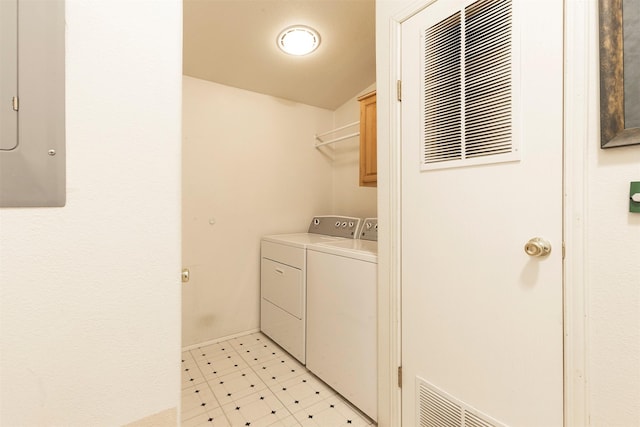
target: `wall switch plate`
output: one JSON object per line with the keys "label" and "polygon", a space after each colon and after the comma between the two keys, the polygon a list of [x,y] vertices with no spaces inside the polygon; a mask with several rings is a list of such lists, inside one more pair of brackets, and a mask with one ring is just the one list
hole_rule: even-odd
{"label": "wall switch plate", "polygon": [[629,212],[636,213],[640,213],[640,182],[630,182],[629,208]]}

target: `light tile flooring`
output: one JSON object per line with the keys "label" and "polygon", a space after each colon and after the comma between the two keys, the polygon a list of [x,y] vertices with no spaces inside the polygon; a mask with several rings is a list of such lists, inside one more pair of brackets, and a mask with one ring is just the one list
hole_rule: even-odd
{"label": "light tile flooring", "polygon": [[375,425],[366,417],[356,410],[334,391],[312,374],[300,363],[260,332],[182,352],[182,427],[210,426],[239,427],[245,426],[258,427],[268,426],[279,427],[309,426],[316,427],[361,426]]}

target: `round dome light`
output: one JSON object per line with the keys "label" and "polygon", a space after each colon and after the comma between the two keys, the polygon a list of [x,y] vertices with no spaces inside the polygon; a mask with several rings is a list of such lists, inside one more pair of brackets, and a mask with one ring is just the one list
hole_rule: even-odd
{"label": "round dome light", "polygon": [[302,26],[293,26],[285,29],[280,33],[277,39],[277,44],[280,49],[286,53],[291,55],[302,56],[312,52],[320,45],[320,37],[318,33],[310,27]]}

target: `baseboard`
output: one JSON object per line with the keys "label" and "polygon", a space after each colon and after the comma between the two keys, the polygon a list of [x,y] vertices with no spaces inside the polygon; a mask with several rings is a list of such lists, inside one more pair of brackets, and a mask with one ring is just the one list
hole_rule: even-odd
{"label": "baseboard", "polygon": [[251,334],[253,333],[260,332],[259,328],[253,329],[239,333],[226,336],[191,345],[183,347],[181,351],[186,351],[202,347],[220,342],[239,337]]}
{"label": "baseboard", "polygon": [[122,427],[173,427],[178,426],[178,412],[176,407],[174,407],[138,420],[128,424],[127,424]]}

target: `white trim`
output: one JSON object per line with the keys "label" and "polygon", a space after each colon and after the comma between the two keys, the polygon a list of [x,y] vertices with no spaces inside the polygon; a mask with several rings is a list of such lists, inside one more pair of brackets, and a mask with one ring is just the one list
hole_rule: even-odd
{"label": "white trim", "polygon": [[214,339],[199,343],[183,347],[182,348],[182,352],[195,349],[225,341],[231,339],[240,337],[252,334],[260,331],[259,327],[258,329],[253,329],[239,333],[233,334],[223,337]]}
{"label": "white trim", "polygon": [[587,159],[590,127],[589,112],[589,86],[591,55],[598,50],[591,31],[596,28],[593,20],[596,15],[597,1],[567,0],[565,4],[565,42],[564,145],[564,239],[566,247],[564,266],[564,412],[565,426],[589,426],[588,407],[586,351],[587,324],[586,249],[585,239],[586,235],[587,192],[586,185]]}
{"label": "white trim", "polygon": [[[397,367],[402,364],[401,351],[402,347],[401,338],[401,197],[401,161],[400,154],[401,132],[401,103],[396,96],[390,96],[389,115],[389,234],[390,249],[389,278],[389,345],[387,349],[391,372],[391,389],[388,396],[390,403],[390,426],[402,426],[401,388],[397,387],[398,381],[398,372]],[[390,59],[389,88],[398,90],[397,82],[401,77],[400,56],[401,48],[401,21],[392,19],[390,23]]]}
{"label": "white trim", "polygon": [[[380,386],[378,391],[379,413],[378,425],[383,426],[402,426],[401,390],[398,386],[398,373],[397,368],[402,363],[401,352],[402,348],[401,335],[401,152],[400,148],[401,136],[401,103],[397,99],[396,94],[389,93],[388,99],[389,149],[388,168],[388,200],[379,200],[379,208],[387,212],[389,223],[388,230],[379,231],[386,234],[378,240],[389,242],[389,263],[388,276],[379,278],[379,317],[388,321],[388,325],[380,326],[379,331],[388,331],[388,335],[378,334],[378,360],[381,361],[378,370]],[[389,74],[388,87],[390,92],[397,90],[396,82],[401,79],[401,24],[437,0],[419,0],[390,18],[389,23]]]}

